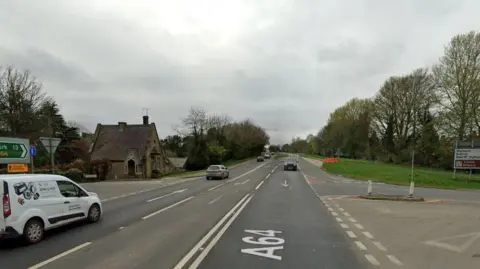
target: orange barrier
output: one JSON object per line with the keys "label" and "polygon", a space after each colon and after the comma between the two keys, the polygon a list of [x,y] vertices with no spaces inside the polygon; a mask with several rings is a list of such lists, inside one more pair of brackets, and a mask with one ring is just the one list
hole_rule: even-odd
{"label": "orange barrier", "polygon": [[339,158],[325,158],[324,160],[323,158],[323,163],[337,163],[339,162]]}

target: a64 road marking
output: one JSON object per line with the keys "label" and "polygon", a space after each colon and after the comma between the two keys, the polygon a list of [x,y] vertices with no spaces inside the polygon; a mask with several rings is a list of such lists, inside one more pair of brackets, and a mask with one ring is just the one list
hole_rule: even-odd
{"label": "a64 road marking", "polygon": [[285,241],[284,239],[276,236],[276,234],[281,234],[281,231],[267,230],[245,230],[246,233],[251,233],[257,236],[251,236],[243,237],[242,241],[249,244],[269,246],[267,247],[249,248],[241,249],[241,252],[244,253],[258,256],[277,260],[281,260],[283,258],[279,255],[275,255],[275,251],[283,249],[283,245]]}

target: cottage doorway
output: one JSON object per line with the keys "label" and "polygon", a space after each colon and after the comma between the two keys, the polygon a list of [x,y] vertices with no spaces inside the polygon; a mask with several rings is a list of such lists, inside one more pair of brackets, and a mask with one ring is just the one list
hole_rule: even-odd
{"label": "cottage doorway", "polygon": [[131,176],[135,176],[135,161],[133,160],[129,160],[127,163],[128,171],[128,175]]}

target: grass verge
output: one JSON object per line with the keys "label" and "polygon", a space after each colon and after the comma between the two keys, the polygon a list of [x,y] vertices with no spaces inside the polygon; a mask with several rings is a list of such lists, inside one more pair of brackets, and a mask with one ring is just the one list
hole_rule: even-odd
{"label": "grass verge", "polygon": [[[412,167],[371,161],[362,160],[340,159],[339,163],[331,163],[323,164],[323,168],[328,172],[334,174],[341,175],[345,177],[363,180],[369,180],[393,184],[406,185],[410,184],[411,174],[411,168]],[[437,188],[452,189],[480,189],[480,175],[472,175],[470,179],[468,174],[464,174],[461,170],[457,171],[456,179],[453,179],[452,171],[446,171],[437,169],[414,167],[414,176],[415,186],[433,187]]]}

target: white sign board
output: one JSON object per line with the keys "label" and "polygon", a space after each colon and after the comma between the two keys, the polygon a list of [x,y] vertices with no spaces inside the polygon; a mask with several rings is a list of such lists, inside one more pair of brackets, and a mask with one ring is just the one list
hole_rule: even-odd
{"label": "white sign board", "polygon": [[466,148],[462,149],[455,149],[454,167],[457,169],[480,169],[480,148]]}
{"label": "white sign board", "polygon": [[39,139],[49,154],[50,152],[50,148],[54,154],[61,141],[61,140],[62,139],[58,138],[40,137]]}

